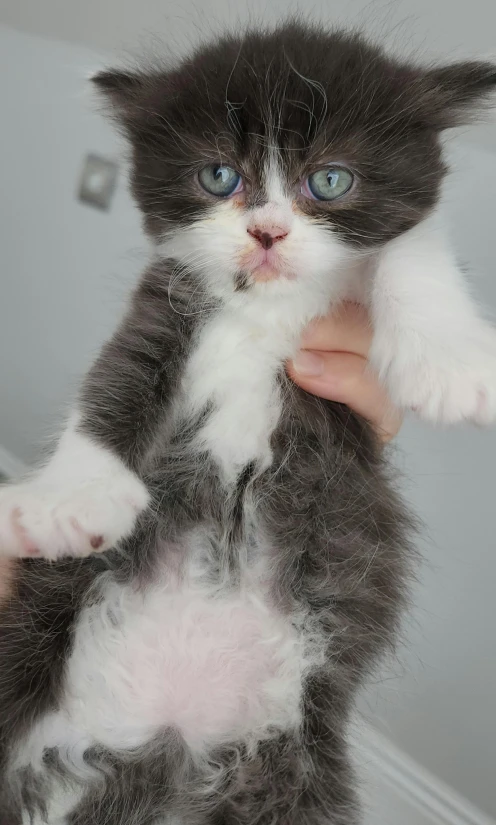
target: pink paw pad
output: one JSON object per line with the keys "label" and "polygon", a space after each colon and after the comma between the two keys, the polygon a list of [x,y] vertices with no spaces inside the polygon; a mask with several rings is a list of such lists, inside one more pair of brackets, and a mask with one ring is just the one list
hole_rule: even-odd
{"label": "pink paw pad", "polygon": [[19,554],[22,557],[36,557],[41,555],[40,550],[30,538],[27,533],[27,532],[20,522],[22,514],[20,507],[15,507],[12,512],[11,520],[13,531],[22,547],[22,548]]}

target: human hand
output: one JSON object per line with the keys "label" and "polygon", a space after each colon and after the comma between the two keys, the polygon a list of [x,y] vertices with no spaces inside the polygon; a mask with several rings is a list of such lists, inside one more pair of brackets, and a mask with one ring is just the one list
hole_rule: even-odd
{"label": "human hand", "polygon": [[383,442],[389,442],[398,432],[402,423],[402,414],[392,403],[367,361],[372,337],[372,329],[365,309],[357,304],[347,303],[342,305],[332,315],[313,321],[302,336],[302,348],[294,360],[288,364],[288,373],[293,380],[306,391],[327,399],[343,403],[369,421]]}

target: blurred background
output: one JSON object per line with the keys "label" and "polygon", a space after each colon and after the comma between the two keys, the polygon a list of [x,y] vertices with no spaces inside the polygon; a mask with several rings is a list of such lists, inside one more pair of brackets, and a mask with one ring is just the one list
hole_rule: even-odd
{"label": "blurred background", "polygon": [[[0,473],[13,475],[35,462],[46,437],[54,433],[69,406],[81,376],[120,315],[127,291],[138,275],[147,254],[137,215],[126,189],[124,152],[109,124],[99,115],[84,80],[91,72],[123,56],[149,51],[180,54],[201,38],[250,20],[274,21],[297,9],[325,22],[357,25],[384,40],[397,52],[447,60],[496,54],[496,3],[492,0],[401,0],[387,4],[352,0],[246,3],[241,0],[83,0],[0,0]],[[398,440],[396,460],[403,472],[406,493],[425,523],[420,542],[425,561],[414,594],[415,605],[397,661],[383,671],[362,699],[360,711],[368,722],[356,726],[360,740],[359,759],[371,796],[368,820],[378,825],[496,825],[496,544],[494,528],[496,505],[496,432],[469,428],[441,431],[408,420]],[[448,137],[447,154],[454,172],[445,190],[444,207],[458,252],[472,274],[475,291],[489,312],[496,310],[496,120],[489,113],[484,124]],[[78,199],[84,170],[85,192],[94,205]]]}

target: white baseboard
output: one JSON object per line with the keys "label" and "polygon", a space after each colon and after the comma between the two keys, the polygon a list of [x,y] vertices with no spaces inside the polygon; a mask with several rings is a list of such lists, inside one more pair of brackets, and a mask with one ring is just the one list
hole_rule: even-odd
{"label": "white baseboard", "polygon": [[367,800],[365,821],[366,825],[496,825],[496,821],[480,810],[394,745],[391,741],[368,726],[362,729],[360,725],[360,732],[357,736],[358,761],[365,784],[365,796]]}
{"label": "white baseboard", "polygon": [[[356,727],[353,739],[359,767],[364,782],[365,808],[365,825],[496,825],[496,821],[481,811],[397,747],[387,738],[368,725],[360,723]],[[0,445],[0,473],[11,479],[25,474],[28,468],[8,450]]]}
{"label": "white baseboard", "polygon": [[26,473],[27,469],[26,465],[8,450],[0,444],[0,474],[14,479]]}

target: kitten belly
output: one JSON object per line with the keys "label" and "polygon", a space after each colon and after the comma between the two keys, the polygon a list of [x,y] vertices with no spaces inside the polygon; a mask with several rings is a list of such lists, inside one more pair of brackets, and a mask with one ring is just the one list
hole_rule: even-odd
{"label": "kitten belly", "polygon": [[206,756],[214,745],[231,742],[244,743],[249,747],[277,731],[296,729],[301,721],[301,696],[305,675],[315,662],[315,647],[302,617],[286,617],[273,608],[256,587],[224,588],[205,585],[205,578],[194,573],[189,578],[171,573],[165,581],[142,592],[109,579],[102,587],[102,599],[84,609],[78,620],[71,657],[68,662],[63,695],[59,709],[37,721],[14,758],[13,770],[28,766],[43,774],[43,751],[55,747],[63,763],[79,780],[91,780],[91,772],[84,760],[84,751],[96,744],[115,750],[141,748],[167,727],[177,730],[192,753]]}
{"label": "kitten belly", "polygon": [[235,739],[262,738],[270,726],[284,729],[299,723],[302,664],[302,639],[290,621],[279,615],[250,591],[234,593],[210,592],[204,587],[188,584],[157,587],[145,594],[109,585],[104,604],[86,608],[76,634],[74,651],[68,667],[66,710],[72,723],[98,741],[110,747],[138,746],[164,727],[176,728],[192,750]]}

